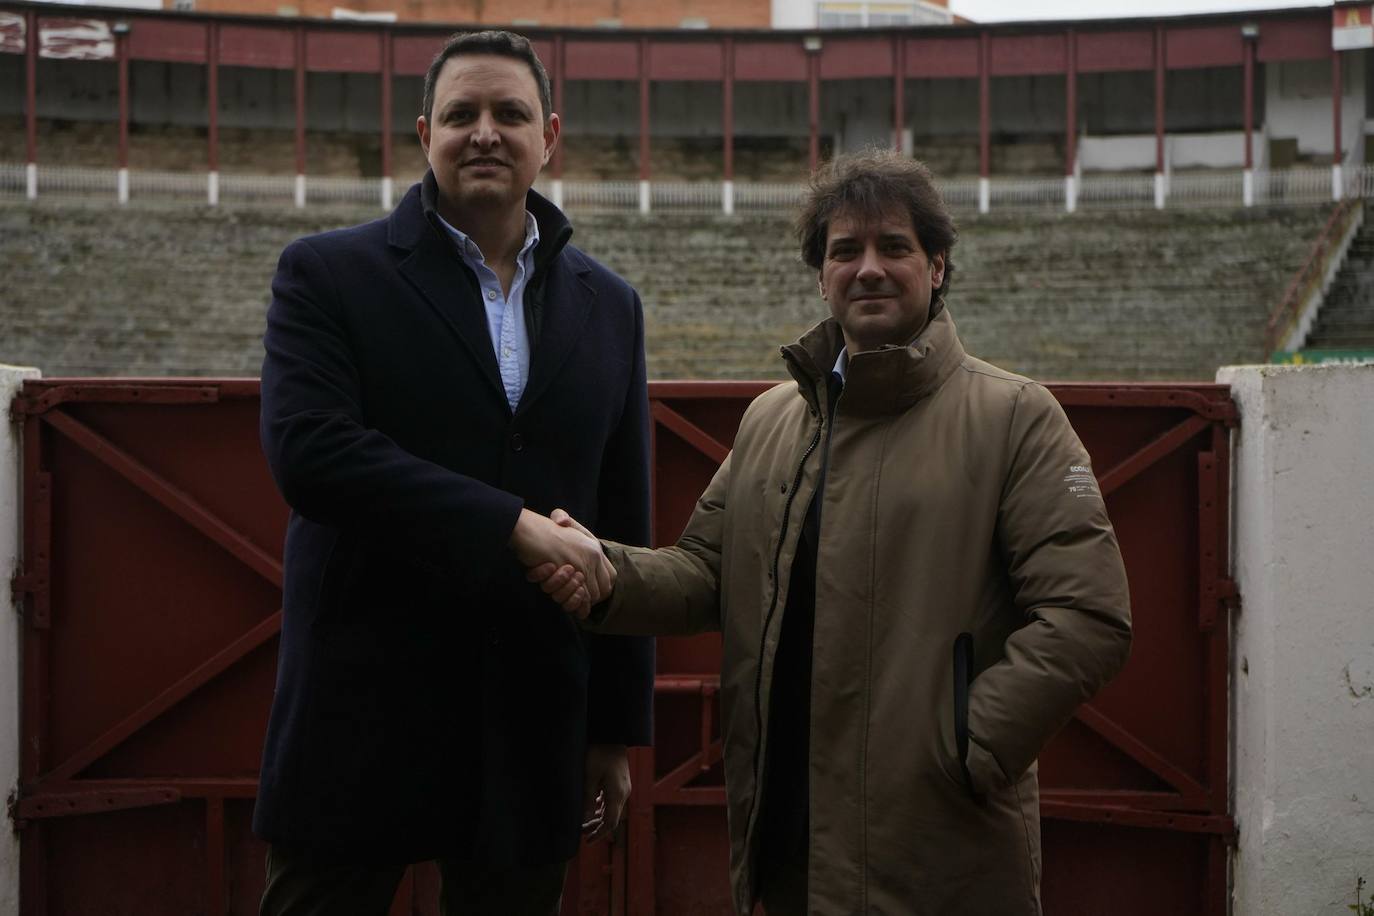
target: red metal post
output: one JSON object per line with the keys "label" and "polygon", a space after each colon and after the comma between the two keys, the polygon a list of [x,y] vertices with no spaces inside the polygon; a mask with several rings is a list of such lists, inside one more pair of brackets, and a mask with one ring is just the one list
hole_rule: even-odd
{"label": "red metal post", "polygon": [[1253,167],[1252,140],[1253,116],[1253,89],[1255,44],[1254,40],[1246,39],[1244,43],[1243,72],[1243,98],[1244,112],[1243,116],[1244,130],[1244,167],[1247,171]]}
{"label": "red metal post", "polygon": [[226,852],[224,810],[224,798],[216,796],[206,797],[206,911],[209,916],[226,916],[229,912],[229,896],[226,875]]}
{"label": "red metal post", "polygon": [[[565,48],[563,36],[558,34],[554,39],[553,82],[553,97],[552,102],[554,111],[562,118],[564,106]],[[563,174],[563,155],[564,139],[561,135],[554,150],[551,164],[552,178],[556,180],[561,179]]]}
{"label": "red metal post", "polygon": [[1341,100],[1343,91],[1342,78],[1342,61],[1341,52],[1334,50],[1331,52],[1332,72],[1333,151],[1333,165],[1342,165],[1343,144],[1342,139],[1342,109]]}
{"label": "red metal post", "polygon": [[734,61],[734,43],[732,38],[726,37],[723,42],[722,115],[723,155],[723,180],[733,181],[734,160],[733,139],[734,126],[733,121]]}
{"label": "red metal post", "polygon": [[128,165],[129,82],[129,70],[128,35],[126,31],[115,34],[118,75],[118,168],[127,169]]}
{"label": "red metal post", "polygon": [[653,748],[636,748],[630,751],[633,790],[628,801],[628,831],[626,911],[631,914],[652,913],[656,911],[655,866],[656,854],[656,833],[653,788],[655,780],[655,752]]}
{"label": "red metal post", "polygon": [[1070,176],[1074,175],[1076,162],[1076,126],[1077,94],[1076,90],[1077,74],[1076,33],[1070,28],[1066,33],[1066,133],[1065,174]]}
{"label": "red metal post", "polygon": [[219,168],[218,151],[218,119],[219,97],[218,77],[219,55],[219,31],[217,23],[208,23],[207,28],[207,45],[206,49],[207,67],[207,159],[208,171],[217,172]]}
{"label": "red metal post", "polygon": [[905,44],[904,37],[900,34],[893,37],[893,56],[894,78],[893,88],[894,102],[894,112],[893,116],[894,130],[893,147],[899,153],[903,151],[902,143],[905,124],[905,101],[904,97],[905,79]]}
{"label": "red metal post", "polygon": [[1155,114],[1156,158],[1156,171],[1162,174],[1165,170],[1165,107],[1166,103],[1165,88],[1165,41],[1163,29],[1156,26],[1154,40]]}
{"label": "red metal post", "polygon": [[649,67],[649,43],[647,38],[641,38],[639,52],[640,109],[639,128],[639,178],[643,181],[649,180],[651,172],[650,165],[650,90]]}
{"label": "red metal post", "polygon": [[985,31],[980,34],[979,55],[979,133],[980,155],[980,177],[986,178],[990,176],[990,35]]}
{"label": "red metal post", "polygon": [[392,177],[392,116],[393,36],[391,29],[384,29],[380,35],[381,47],[381,171],[383,179]]}
{"label": "red metal post", "polygon": [[305,110],[306,88],[306,69],[305,64],[306,50],[305,31],[303,27],[297,27],[295,34],[295,76],[294,80],[295,152],[295,171],[298,176],[305,174],[306,158]]}
{"label": "red metal post", "polygon": [[40,39],[37,13],[29,10],[26,14],[25,86],[26,96],[26,163],[36,164],[37,135],[36,112],[36,66]]}
{"label": "red metal post", "polygon": [[808,69],[809,150],[808,167],[810,171],[815,171],[819,164],[820,89],[819,66],[819,52],[810,52],[807,59]]}

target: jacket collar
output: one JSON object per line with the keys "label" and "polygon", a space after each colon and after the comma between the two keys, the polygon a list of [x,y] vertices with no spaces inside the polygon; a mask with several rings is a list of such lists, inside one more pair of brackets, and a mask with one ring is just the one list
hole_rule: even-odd
{"label": "jacket collar", "polygon": [[[965,353],[951,317],[942,306],[910,345],[903,346],[890,345],[871,351],[850,354],[841,404],[846,414],[878,416],[900,413],[939,388],[964,360]],[[797,342],[782,348],[782,355],[803,396],[813,408],[819,409],[818,395],[844,343],[838,322],[831,316],[810,329]]]}
{"label": "jacket collar", "polygon": [[[387,229],[389,244],[408,252],[397,268],[417,289],[432,309],[451,327],[486,380],[492,395],[507,404],[484,308],[477,299],[476,280],[464,262],[452,237],[437,223],[437,189],[431,172],[420,183],[411,188],[390,216]],[[520,405],[531,404],[550,383],[576,344],[596,296],[587,279],[592,267],[576,250],[567,246],[573,229],[560,210],[533,190],[527,194],[526,207],[539,224],[540,240],[534,251],[534,273],[525,295],[526,320],[532,346],[530,374]],[[455,299],[461,300],[464,288],[470,291],[476,307],[454,307]],[[558,301],[556,308],[543,308],[546,292]]]}
{"label": "jacket collar", "polygon": [[[419,184],[413,185],[388,218],[388,240],[390,244],[406,249],[413,249],[425,242],[427,234],[434,233],[447,242],[450,238],[437,219],[438,189],[432,170],[428,170]],[[568,244],[573,232],[571,224],[564,213],[550,201],[532,189],[527,192],[525,205],[538,225],[540,240],[534,251],[534,276],[540,277]],[[585,268],[579,258],[578,267]]]}

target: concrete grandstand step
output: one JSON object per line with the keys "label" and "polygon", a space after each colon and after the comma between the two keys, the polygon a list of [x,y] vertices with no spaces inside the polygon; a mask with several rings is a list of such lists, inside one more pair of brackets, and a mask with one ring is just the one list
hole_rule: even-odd
{"label": "concrete grandstand step", "polygon": [[[1050,379],[1210,379],[1217,364],[1263,360],[1263,325],[1330,213],[1327,207],[1152,214],[992,215],[963,221],[948,305],[970,351],[1012,369]],[[262,324],[275,257],[291,238],[377,216],[376,210],[270,210],[113,207],[44,202],[0,206],[0,256],[6,259],[7,294],[0,308],[0,360],[37,364],[50,374],[256,374],[260,365]],[[784,369],[776,349],[826,314],[813,271],[801,264],[788,216],[581,214],[574,211],[575,244],[619,271],[639,289],[644,303],[651,374],[655,377],[782,378]]]}

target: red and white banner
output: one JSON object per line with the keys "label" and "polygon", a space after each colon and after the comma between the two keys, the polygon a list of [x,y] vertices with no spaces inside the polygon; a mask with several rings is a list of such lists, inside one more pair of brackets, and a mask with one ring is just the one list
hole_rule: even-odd
{"label": "red and white banner", "polygon": [[1366,5],[1333,6],[1332,48],[1339,51],[1374,47],[1374,6]]}
{"label": "red and white banner", "polygon": [[26,22],[25,17],[11,13],[0,11],[0,53],[23,54],[26,49]]}
{"label": "red and white banner", "polygon": [[45,58],[76,60],[112,60],[115,56],[115,40],[109,25],[106,21],[92,19],[44,18],[39,23],[40,46],[39,55]]}

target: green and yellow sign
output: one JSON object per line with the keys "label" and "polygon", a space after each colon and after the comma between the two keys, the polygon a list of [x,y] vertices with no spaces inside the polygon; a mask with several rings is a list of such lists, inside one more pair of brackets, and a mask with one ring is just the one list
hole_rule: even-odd
{"label": "green and yellow sign", "polygon": [[1270,362],[1274,364],[1291,365],[1367,365],[1374,364],[1374,349],[1362,349],[1358,350],[1319,350],[1275,351],[1271,356]]}

